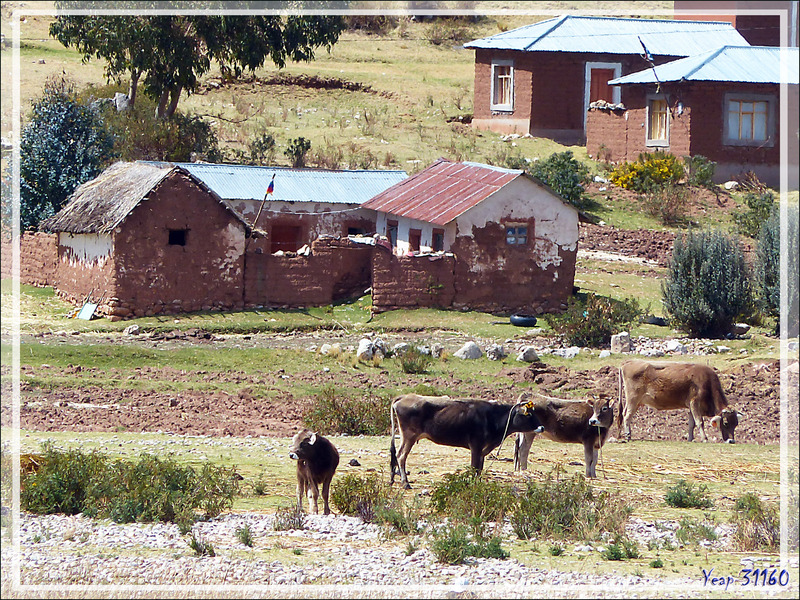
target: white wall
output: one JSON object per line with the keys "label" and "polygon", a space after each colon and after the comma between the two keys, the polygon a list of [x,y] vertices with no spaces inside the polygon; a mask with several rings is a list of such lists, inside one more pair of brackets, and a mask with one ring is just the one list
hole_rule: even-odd
{"label": "white wall", "polygon": [[63,232],[59,234],[59,245],[69,250],[66,254],[71,262],[81,262],[87,265],[94,264],[101,267],[112,254],[112,239],[110,235],[104,234],[72,234]]}

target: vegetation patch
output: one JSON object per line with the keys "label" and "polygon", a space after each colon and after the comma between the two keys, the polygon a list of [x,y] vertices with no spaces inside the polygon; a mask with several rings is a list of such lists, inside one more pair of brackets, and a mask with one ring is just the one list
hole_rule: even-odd
{"label": "vegetation patch", "polygon": [[645,312],[635,298],[617,300],[590,293],[582,300],[575,296],[570,297],[567,310],[559,314],[546,314],[545,319],[552,329],[563,336],[566,342],[571,345],[598,347],[609,343],[612,335],[630,329],[633,324]]}
{"label": "vegetation patch", "polygon": [[674,486],[668,489],[665,498],[665,502],[670,506],[677,508],[711,508],[713,505],[713,501],[708,494],[708,487],[704,484],[700,484],[696,485],[681,478]]}
{"label": "vegetation patch", "polygon": [[388,431],[390,424],[390,413],[387,399],[369,396],[361,398],[351,397],[343,393],[335,386],[331,384],[325,386],[318,394],[313,405],[303,416],[303,420],[307,427],[316,431],[322,431],[330,433],[341,433],[349,435],[383,435]]}

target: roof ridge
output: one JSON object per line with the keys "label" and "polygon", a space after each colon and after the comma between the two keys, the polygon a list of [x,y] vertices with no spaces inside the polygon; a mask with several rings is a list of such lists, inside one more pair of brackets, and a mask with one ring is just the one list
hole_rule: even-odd
{"label": "roof ridge", "polygon": [[540,40],[551,33],[565,22],[570,15],[562,15],[561,17],[557,18],[551,27],[549,28],[538,37],[532,40],[531,43],[524,47],[524,50],[527,50],[535,44]]}

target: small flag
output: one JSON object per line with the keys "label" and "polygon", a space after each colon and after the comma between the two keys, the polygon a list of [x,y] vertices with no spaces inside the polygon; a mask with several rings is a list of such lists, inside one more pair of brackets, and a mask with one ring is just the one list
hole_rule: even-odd
{"label": "small flag", "polygon": [[274,191],[274,181],[275,175],[273,174],[272,180],[271,180],[267,189],[266,194],[267,196],[271,195]]}
{"label": "small flag", "polygon": [[642,37],[637,36],[644,51],[644,55],[643,56],[647,61],[652,63],[653,62],[653,58],[641,38]]}

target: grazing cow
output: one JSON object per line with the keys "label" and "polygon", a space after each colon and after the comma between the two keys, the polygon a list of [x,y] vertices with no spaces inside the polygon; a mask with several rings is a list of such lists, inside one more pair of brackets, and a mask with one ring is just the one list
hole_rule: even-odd
{"label": "grazing cow", "polygon": [[[544,427],[543,437],[560,443],[582,443],[584,447],[586,477],[595,478],[599,452],[606,440],[610,428],[613,424],[614,403],[607,399],[580,401],[550,398],[535,401],[533,412]],[[515,444],[514,470],[526,470],[529,452],[536,433],[532,432],[517,433]]]}
{"label": "grazing cow", "polygon": [[642,403],[659,410],[689,408],[689,421],[688,440],[693,442],[695,425],[699,425],[700,437],[704,443],[708,439],[704,429],[703,417],[710,417],[712,426],[719,429],[724,442],[735,443],[734,431],[742,414],[728,407],[728,403],[716,372],[711,367],[692,363],[660,362],[648,362],[640,360],[630,360],[623,363],[619,370],[619,382],[620,404],[617,419],[621,437],[624,431],[625,440],[631,440],[631,419]]}
{"label": "grazing cow", "polygon": [[[478,472],[482,471],[485,456],[500,445],[505,436],[521,431],[543,431],[542,427],[532,409],[531,403],[522,400],[528,396],[523,394],[518,402],[512,405],[474,399],[452,399],[446,396],[422,396],[414,394],[407,394],[399,397],[392,403],[390,411],[391,427],[391,472],[390,485],[394,482],[395,473],[398,467],[404,487],[410,489],[406,467],[406,458],[416,442],[421,439],[428,439],[439,445],[467,448],[471,451],[471,465]],[[395,419],[398,423],[401,440],[399,454],[395,448]]]}
{"label": "grazing cow", "polygon": [[321,485],[324,505],[324,515],[330,514],[329,501],[329,490],[331,481],[339,462],[339,453],[333,444],[327,439],[304,428],[294,436],[289,454],[290,458],[297,460],[297,493],[298,509],[302,511],[302,499],[309,491],[314,513],[318,515],[318,508],[319,486]]}

